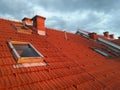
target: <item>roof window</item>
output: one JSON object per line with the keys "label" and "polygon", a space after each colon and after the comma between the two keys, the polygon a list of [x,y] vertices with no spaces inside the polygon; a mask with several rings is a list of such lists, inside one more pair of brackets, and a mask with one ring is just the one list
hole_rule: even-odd
{"label": "roof window", "polygon": [[104,56],[109,57],[107,56],[109,55],[104,52],[96,48],[91,48],[100,54]]}
{"label": "roof window", "polygon": [[12,52],[17,63],[27,63],[34,62],[32,63],[39,62],[43,62],[43,55],[37,51],[33,45],[31,43],[27,42],[23,42],[13,41],[9,41],[8,43],[10,47],[12,50]]}
{"label": "roof window", "polygon": [[32,32],[32,30],[27,26],[23,25],[23,23],[14,23],[12,24],[15,29],[20,33],[31,34]]}

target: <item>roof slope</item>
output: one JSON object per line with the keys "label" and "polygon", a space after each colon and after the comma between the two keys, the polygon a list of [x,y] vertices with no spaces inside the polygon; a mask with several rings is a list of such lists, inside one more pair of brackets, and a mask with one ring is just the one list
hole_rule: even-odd
{"label": "roof slope", "polygon": [[[120,61],[116,60],[110,60],[92,50],[91,47],[101,47],[101,46],[88,39],[81,36],[70,33],[66,33],[68,38],[67,41],[64,37],[64,32],[56,30],[50,28],[46,28],[47,34],[47,36],[41,36],[35,33],[29,34],[18,33],[12,25],[11,26],[12,21],[4,20],[5,19],[0,19],[0,89],[12,89],[16,90],[21,89],[32,90],[36,89],[45,90],[54,90],[59,89],[63,90],[65,89],[70,90],[74,90],[78,89],[79,90],[83,89],[88,90],[103,90],[101,89],[110,90],[119,90],[120,88]],[[8,46],[7,43],[9,40],[18,41],[30,42],[35,48],[45,56],[45,60],[48,64],[48,66],[25,67],[21,68],[13,68],[13,67],[16,63]]]}
{"label": "roof slope", "polygon": [[115,43],[118,45],[120,45],[120,39],[116,39],[116,40],[111,41]]}

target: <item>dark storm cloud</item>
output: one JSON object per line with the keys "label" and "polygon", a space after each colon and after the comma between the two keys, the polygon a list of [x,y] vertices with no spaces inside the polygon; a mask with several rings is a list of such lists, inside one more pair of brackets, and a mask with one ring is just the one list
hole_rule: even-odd
{"label": "dark storm cloud", "polygon": [[32,13],[30,7],[31,7],[29,3],[25,0],[0,0],[0,11],[1,17],[3,15],[4,16],[8,15],[13,17],[17,19],[23,18],[21,17]]}
{"label": "dark storm cloud", "polygon": [[32,2],[37,3],[35,4],[40,5],[48,10],[59,11],[64,12],[62,11],[67,12],[71,12],[81,10],[89,10],[87,9],[91,10],[106,11],[106,12],[111,10],[113,9],[117,9],[119,6],[120,0],[36,0]]}
{"label": "dark storm cloud", "polygon": [[[33,3],[35,3],[43,7],[45,10],[55,12],[61,12],[61,15],[66,15],[66,13],[70,15],[72,18],[71,13],[78,12],[79,12],[79,16],[78,17],[74,16],[72,17],[76,17],[75,21],[70,22],[65,21],[65,19],[63,18],[57,17],[60,18],[59,20],[55,18],[52,18],[48,20],[49,22],[54,20],[54,24],[48,24],[49,26],[56,27],[60,29],[68,29],[70,31],[74,31],[78,28],[85,29],[96,32],[105,31],[110,31],[112,33],[117,33],[119,29],[118,29],[120,25],[119,26],[120,20],[120,19],[117,18],[116,15],[120,15],[119,12],[119,10],[120,0],[88,0],[48,0],[50,1],[42,0],[38,0]],[[85,17],[87,18],[81,19],[80,15],[85,13],[82,12],[88,12],[89,10],[89,14]],[[94,14],[94,12],[98,13],[99,14]],[[102,13],[104,13],[103,15],[99,15]],[[62,23],[60,22],[64,22],[65,24]],[[110,16],[111,18],[107,17]]]}
{"label": "dark storm cloud", "polygon": [[120,0],[30,0],[0,0],[0,16],[3,17],[12,17],[19,20],[23,18],[25,16],[32,17],[36,14],[42,15],[46,17],[47,18],[46,22],[46,26],[51,27],[58,29],[65,30],[72,32],[76,32],[76,31],[78,28],[83,29],[94,32],[100,33],[104,31],[110,31],[110,33],[114,33],[117,35],[119,35],[120,21],[119,16],[120,18],[120,10],[119,6],[120,4]]}
{"label": "dark storm cloud", "polygon": [[67,24],[67,23],[63,18],[54,16],[52,17],[47,19],[48,24],[47,25],[48,27],[52,27],[58,29],[64,30],[66,28]]}
{"label": "dark storm cloud", "polygon": [[[102,18],[99,17],[102,17],[97,15],[97,14],[90,11],[91,12],[87,13],[83,12],[83,14],[79,15],[81,13],[76,13],[78,14],[77,17],[75,13],[75,16],[73,13],[71,16],[67,17],[62,16],[60,17],[56,17],[54,16],[48,19],[47,20],[47,26],[51,26],[57,29],[63,29],[68,30],[72,32],[75,32],[78,28],[83,29],[88,29],[92,31],[93,29],[96,30],[97,30],[97,24],[102,21]],[[66,17],[67,19],[68,20],[65,19]],[[73,20],[72,18],[73,16]]]}
{"label": "dark storm cloud", "polygon": [[[81,29],[85,29],[91,31],[97,32],[98,33],[102,31],[110,31],[110,33],[114,33],[114,34],[118,35],[120,26],[120,18],[119,20],[120,14],[119,15],[120,9],[119,10],[120,0],[115,0],[117,1],[111,0],[98,0],[100,1],[96,0],[73,0],[70,2],[67,0],[65,2],[63,1],[64,2],[60,1],[57,5],[57,2],[55,2],[55,5],[51,4],[52,7],[50,9],[54,11],[59,11],[64,13],[65,12],[69,13],[73,13],[77,11],[79,12],[79,14],[85,14],[81,12],[85,11],[86,12],[90,11],[88,15],[86,16],[87,17],[81,20],[80,15],[78,19],[78,16],[75,23],[70,22],[66,22],[69,23],[69,27],[67,24],[67,29],[73,31],[73,30],[75,31],[77,27],[80,27]],[[94,12],[98,13],[98,14],[94,14]],[[99,14],[104,13],[105,14],[101,15]],[[73,25],[76,26],[76,27],[73,27]],[[48,6],[49,8],[49,5]]]}

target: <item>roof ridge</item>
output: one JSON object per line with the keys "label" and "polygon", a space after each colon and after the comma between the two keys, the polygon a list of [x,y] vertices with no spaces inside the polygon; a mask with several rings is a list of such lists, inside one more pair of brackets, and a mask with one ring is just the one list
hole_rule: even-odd
{"label": "roof ridge", "polygon": [[20,22],[22,21],[14,19],[13,19],[1,18],[0,16],[0,19],[8,21]]}

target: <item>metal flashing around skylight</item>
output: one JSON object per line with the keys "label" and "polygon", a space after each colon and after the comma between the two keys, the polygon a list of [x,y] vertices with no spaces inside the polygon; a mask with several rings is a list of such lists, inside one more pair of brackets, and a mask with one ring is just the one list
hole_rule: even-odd
{"label": "metal flashing around skylight", "polygon": [[47,66],[47,63],[45,62],[38,62],[34,63],[22,63],[13,65],[13,68],[17,68],[28,67],[43,66]]}
{"label": "metal flashing around skylight", "polygon": [[96,48],[93,48],[93,50],[94,50],[100,54],[104,56],[109,57],[107,56],[109,55],[104,52]]}
{"label": "metal flashing around skylight", "polygon": [[23,42],[13,41],[9,41],[8,44],[12,51],[14,57],[17,62],[17,63],[21,63],[36,62],[42,62],[44,57],[43,56],[42,54],[37,51],[37,49],[35,49],[35,48],[31,43],[27,42]]}
{"label": "metal flashing around skylight", "polygon": [[98,38],[98,41],[103,42],[103,43],[112,47],[118,50],[120,50],[120,46],[108,41],[104,40],[100,38]]}
{"label": "metal flashing around skylight", "polygon": [[87,38],[89,37],[87,32],[86,32],[83,30],[79,30],[78,32],[82,35]]}

